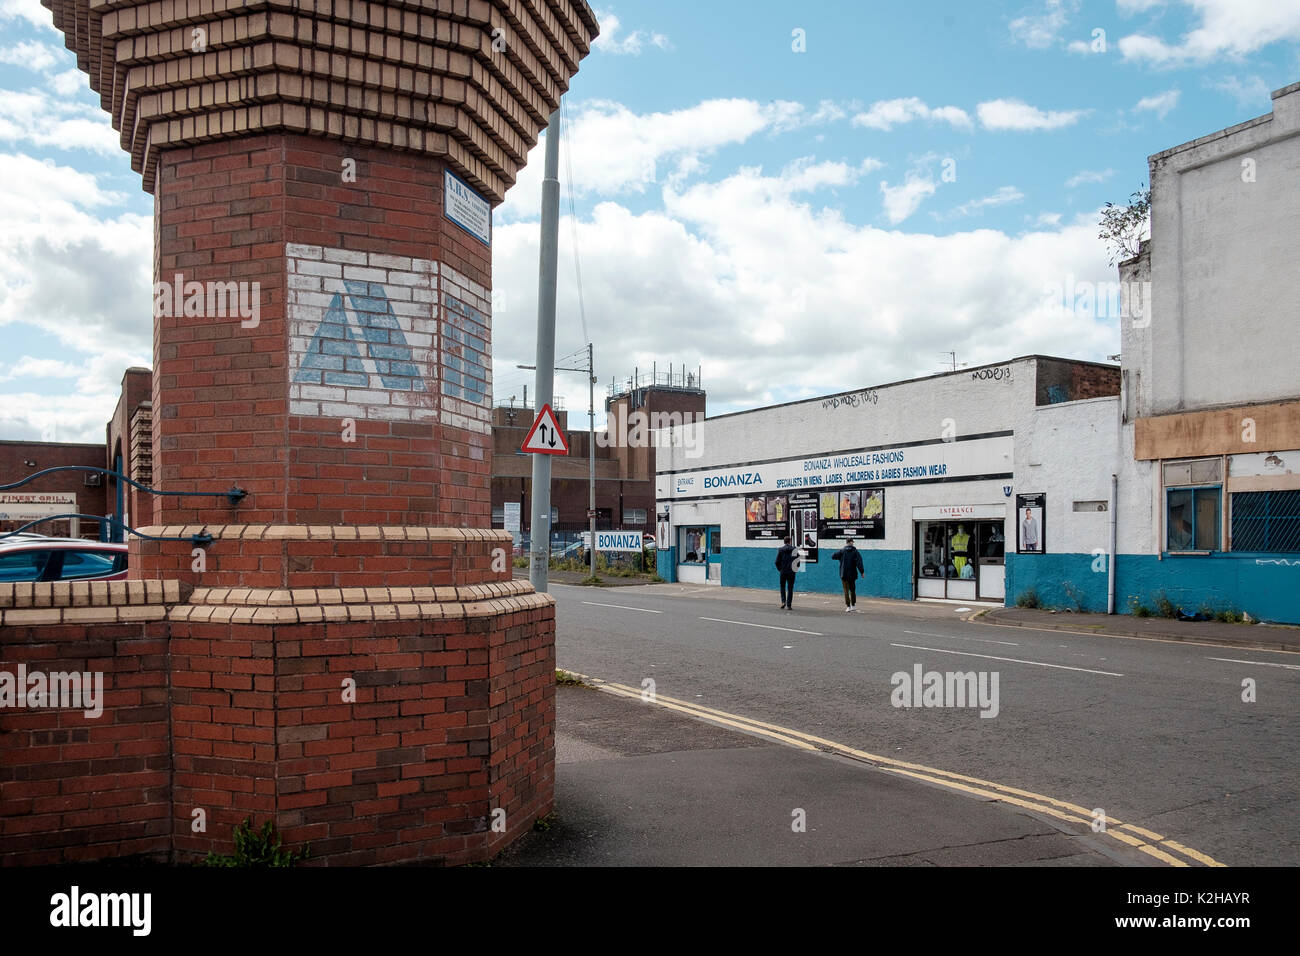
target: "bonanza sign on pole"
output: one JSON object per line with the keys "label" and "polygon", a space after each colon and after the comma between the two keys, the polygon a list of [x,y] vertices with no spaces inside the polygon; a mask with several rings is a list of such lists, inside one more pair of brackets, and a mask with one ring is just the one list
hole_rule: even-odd
{"label": "bonanza sign on pole", "polygon": [[643,534],[639,532],[613,531],[597,531],[596,536],[596,550],[601,551],[626,552],[640,552],[643,548]]}

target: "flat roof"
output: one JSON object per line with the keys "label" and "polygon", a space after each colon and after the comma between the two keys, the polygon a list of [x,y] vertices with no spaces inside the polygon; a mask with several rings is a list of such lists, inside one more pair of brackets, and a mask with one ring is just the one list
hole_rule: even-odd
{"label": "flat roof", "polygon": [[43,447],[51,448],[56,447],[74,447],[106,449],[106,443],[60,442],[47,442],[36,440],[6,440],[0,439],[0,445],[14,446]]}
{"label": "flat roof", "polygon": [[1098,362],[1035,354],[1031,354],[969,367],[875,385],[867,385],[844,390],[834,393],[813,396],[765,406],[717,415],[709,416],[704,421],[709,421],[749,414],[806,403],[827,400],[859,392],[888,388],[955,375],[965,374],[983,369],[1006,365],[1014,363],[1040,360],[1063,363],[1069,365],[1098,367],[1119,370],[1119,363]]}
{"label": "flat roof", "polygon": [[[1268,113],[1225,128],[1153,154],[1148,157],[1149,164],[1186,150],[1192,149],[1210,142],[1228,137],[1249,128],[1271,122],[1274,115],[1272,111]],[[1271,92],[1271,99],[1275,100],[1300,90],[1300,81]]]}

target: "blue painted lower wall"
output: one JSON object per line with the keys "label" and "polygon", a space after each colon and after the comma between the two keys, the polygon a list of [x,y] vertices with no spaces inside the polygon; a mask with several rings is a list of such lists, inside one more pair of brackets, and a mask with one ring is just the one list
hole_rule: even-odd
{"label": "blue painted lower wall", "polygon": [[656,570],[659,576],[667,582],[672,583],[676,582],[677,550],[674,546],[656,550]]}
{"label": "blue painted lower wall", "polygon": [[[1261,620],[1300,625],[1300,555],[1219,554],[1204,556],[1163,557],[1142,555],[1119,555],[1116,567],[1116,612],[1131,613],[1130,597],[1150,608],[1161,594],[1191,614],[1203,607],[1244,611]],[[1032,588],[1045,607],[1080,607],[1087,612],[1104,613],[1107,605],[1107,576],[1104,559],[1089,554],[1006,555],[1007,605],[1014,605],[1021,594]],[[912,557],[910,551],[861,550],[867,577],[859,579],[857,591],[862,596],[910,600],[912,596]],[[774,564],[775,548],[723,548],[721,585],[777,591],[779,579]],[[831,549],[822,549],[820,561],[797,574],[796,591],[840,594],[839,564],[830,559]],[[658,573],[667,580],[675,580],[676,556],[674,549],[659,551]]]}
{"label": "blue painted lower wall", "polygon": [[[912,594],[910,551],[886,551],[861,549],[866,577],[858,579],[856,593],[862,596],[911,600]],[[726,548],[723,552],[721,582],[723,586],[771,589],[775,593],[779,590],[779,577],[774,565],[776,549],[744,548]],[[796,591],[842,594],[839,574],[839,563],[831,559],[832,550],[821,548],[819,563],[806,565],[796,578]]]}

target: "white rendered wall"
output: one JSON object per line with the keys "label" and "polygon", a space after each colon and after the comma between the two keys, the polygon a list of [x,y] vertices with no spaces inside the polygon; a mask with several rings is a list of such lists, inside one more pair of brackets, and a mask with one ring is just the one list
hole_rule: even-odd
{"label": "white rendered wall", "polygon": [[[1295,267],[1300,236],[1300,86],[1275,92],[1272,114],[1151,156],[1152,212],[1150,255],[1153,302],[1150,349],[1139,349],[1143,379],[1148,385],[1138,414],[1142,416],[1221,405],[1282,400],[1300,395],[1300,375],[1294,345],[1297,304],[1300,300],[1300,270]],[[1140,357],[1125,343],[1125,367]]]}

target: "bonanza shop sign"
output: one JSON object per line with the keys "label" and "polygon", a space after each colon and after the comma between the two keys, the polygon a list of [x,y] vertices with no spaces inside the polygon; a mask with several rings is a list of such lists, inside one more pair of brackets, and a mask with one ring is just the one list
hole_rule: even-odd
{"label": "bonanza shop sign", "polygon": [[935,442],[922,445],[838,453],[811,458],[793,459],[744,466],[711,468],[660,474],[656,480],[656,496],[660,501],[722,497],[761,492],[804,491],[861,483],[885,484],[916,483],[962,477],[1008,477],[1012,469],[1013,439],[1010,435],[962,441]]}

